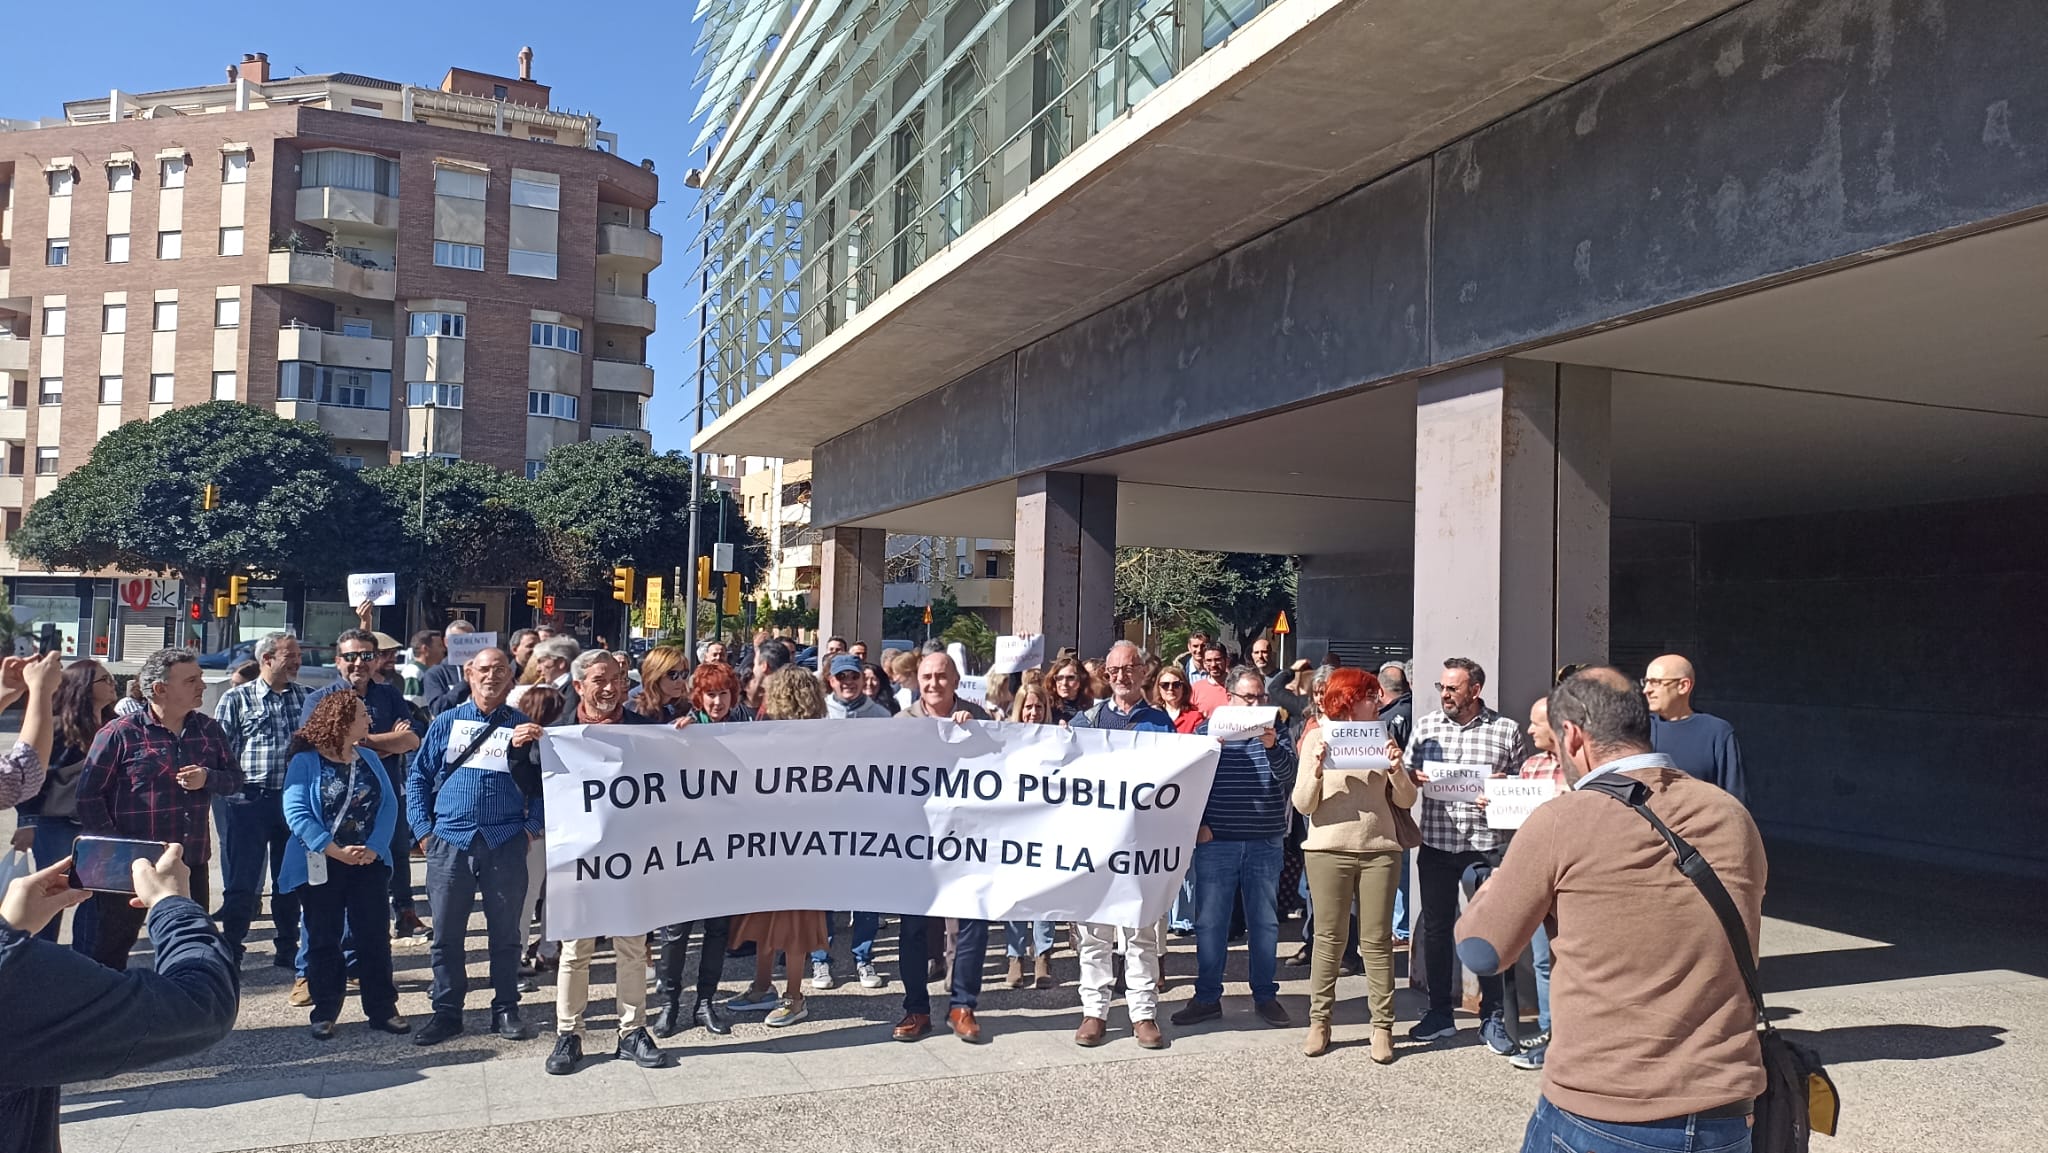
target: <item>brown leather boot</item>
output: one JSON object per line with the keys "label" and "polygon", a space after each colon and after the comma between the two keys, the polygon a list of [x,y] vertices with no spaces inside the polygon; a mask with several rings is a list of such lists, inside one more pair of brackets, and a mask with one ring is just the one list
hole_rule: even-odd
{"label": "brown leather boot", "polygon": [[1393,1044],[1392,1029],[1388,1026],[1374,1026],[1371,1034],[1370,1055],[1372,1061],[1381,1065],[1391,1064],[1395,1058]]}
{"label": "brown leather boot", "polygon": [[1074,1036],[1074,1041],[1078,1046],[1092,1048],[1103,1044],[1106,1038],[1107,1025],[1105,1019],[1085,1015]]}
{"label": "brown leather boot", "polygon": [[957,1007],[949,1010],[948,1021],[956,1037],[965,1042],[972,1044],[980,1043],[983,1039],[983,1034],[972,1009],[964,1007]]}
{"label": "brown leather boot", "polygon": [[1055,982],[1050,972],[1048,955],[1040,954],[1035,958],[1034,967],[1034,983],[1038,989],[1049,989],[1055,987]]}
{"label": "brown leather boot", "polygon": [[1309,1027],[1303,1048],[1304,1055],[1310,1057],[1319,1057],[1329,1050],[1331,1043],[1331,1026],[1326,1023],[1312,1023]]}
{"label": "brown leather boot", "polygon": [[916,1041],[931,1033],[932,1029],[930,1014],[906,1014],[892,1031],[892,1040],[910,1042]]}
{"label": "brown leather boot", "polygon": [[1009,989],[1022,989],[1026,984],[1021,957],[1013,956],[1008,959],[1008,966],[1006,982]]}

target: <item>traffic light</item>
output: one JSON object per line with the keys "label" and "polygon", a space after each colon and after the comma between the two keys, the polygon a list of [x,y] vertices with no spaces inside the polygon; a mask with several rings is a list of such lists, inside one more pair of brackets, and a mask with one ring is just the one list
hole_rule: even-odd
{"label": "traffic light", "polygon": [[203,485],[202,494],[202,510],[212,510],[218,507],[219,501],[219,490],[217,485],[210,483]]}
{"label": "traffic light", "polygon": [[[215,594],[214,601],[214,617],[218,620],[225,620],[230,616],[234,603],[230,598],[230,594],[224,591]],[[198,619],[197,606],[195,602],[195,619]]]}
{"label": "traffic light", "polygon": [[725,578],[721,611],[723,615],[738,616],[742,611],[742,600],[741,579],[738,573],[725,573]]}
{"label": "traffic light", "polygon": [[247,603],[247,578],[239,575],[231,575],[228,579],[227,600],[230,605],[238,605]]}
{"label": "traffic light", "polygon": [[543,617],[552,618],[556,615],[556,599],[554,595],[550,594],[543,598],[542,611]]}
{"label": "traffic light", "polygon": [[635,582],[635,571],[632,567],[618,566],[613,568],[612,591],[612,599],[629,604],[634,600]]}
{"label": "traffic light", "polygon": [[697,561],[697,596],[700,601],[709,600],[711,596],[711,558],[707,556],[698,556]]}
{"label": "traffic light", "polygon": [[542,609],[547,599],[544,588],[544,580],[528,580],[526,584],[526,598],[525,603],[530,607],[537,610]]}
{"label": "traffic light", "polygon": [[189,611],[189,619],[196,622],[203,620],[203,602],[200,598],[195,598],[190,602]]}

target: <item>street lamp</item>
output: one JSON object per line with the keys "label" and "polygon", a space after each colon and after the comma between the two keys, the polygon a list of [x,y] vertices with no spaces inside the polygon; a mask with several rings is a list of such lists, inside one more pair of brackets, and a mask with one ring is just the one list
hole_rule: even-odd
{"label": "street lamp", "polygon": [[417,526],[418,553],[415,589],[415,607],[416,628],[427,628],[425,605],[426,557],[426,506],[428,469],[433,457],[434,412],[437,408],[431,384],[425,400],[420,407],[425,411],[421,423],[421,449],[417,455],[421,466]]}

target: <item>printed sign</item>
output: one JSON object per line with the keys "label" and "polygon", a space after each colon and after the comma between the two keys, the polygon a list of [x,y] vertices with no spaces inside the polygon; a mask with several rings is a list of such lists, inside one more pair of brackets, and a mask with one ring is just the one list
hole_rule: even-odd
{"label": "printed sign", "polygon": [[119,596],[124,606],[131,611],[138,612],[153,608],[176,608],[178,603],[175,583],[167,580],[136,578],[119,582]]}
{"label": "printed sign", "polygon": [[[475,753],[456,767],[477,769],[483,771],[509,772],[509,750],[513,726],[501,726],[489,735]],[[458,720],[451,723],[446,755],[451,757],[461,754],[485,727],[485,722],[474,720]]]}
{"label": "printed sign", "polygon": [[1425,762],[1422,769],[1427,779],[1421,790],[1423,798],[1446,802],[1472,802],[1486,796],[1485,786],[1492,773],[1491,766],[1454,764],[1442,762]]}
{"label": "printed sign", "polygon": [[1376,721],[1331,723],[1324,726],[1329,748],[1325,769],[1366,772],[1388,769],[1392,765],[1386,755],[1388,740],[1385,722]]}
{"label": "printed sign", "polygon": [[1254,738],[1264,729],[1276,727],[1280,710],[1275,706],[1220,706],[1209,715],[1207,735],[1219,741],[1234,741]]}
{"label": "printed sign", "polygon": [[1521,828],[1527,817],[1539,806],[1557,796],[1558,783],[1549,779],[1510,778],[1489,779],[1484,782],[1485,795],[1488,801],[1486,812],[1488,828],[1500,830],[1512,830]]}
{"label": "printed sign", "polygon": [[978,676],[962,676],[956,688],[956,697],[986,707],[988,703],[988,677]]}
{"label": "printed sign", "polygon": [[347,576],[348,605],[353,609],[367,601],[377,606],[390,606],[396,604],[396,584],[395,573],[352,573]]}
{"label": "printed sign", "polygon": [[989,670],[990,674],[1007,674],[1040,667],[1045,660],[1045,640],[1043,635],[1027,636],[1002,636],[997,638],[994,651],[994,659]]}
{"label": "printed sign", "polygon": [[448,634],[445,639],[448,650],[448,659],[458,665],[464,664],[478,653],[486,649],[498,647],[498,636],[496,632],[479,632]]}

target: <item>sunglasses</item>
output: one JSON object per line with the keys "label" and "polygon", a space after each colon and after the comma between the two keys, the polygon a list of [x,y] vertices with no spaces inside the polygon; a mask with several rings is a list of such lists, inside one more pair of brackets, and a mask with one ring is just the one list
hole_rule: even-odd
{"label": "sunglasses", "polygon": [[346,663],[355,663],[360,661],[373,660],[379,655],[375,650],[370,651],[345,652],[337,654],[337,660]]}
{"label": "sunglasses", "polygon": [[688,673],[680,669],[671,669],[663,674],[665,680],[676,681],[680,681],[686,679]]}
{"label": "sunglasses", "polygon": [[1157,682],[1157,687],[1161,690],[1182,690],[1186,687],[1185,682],[1177,680],[1161,680]]}

